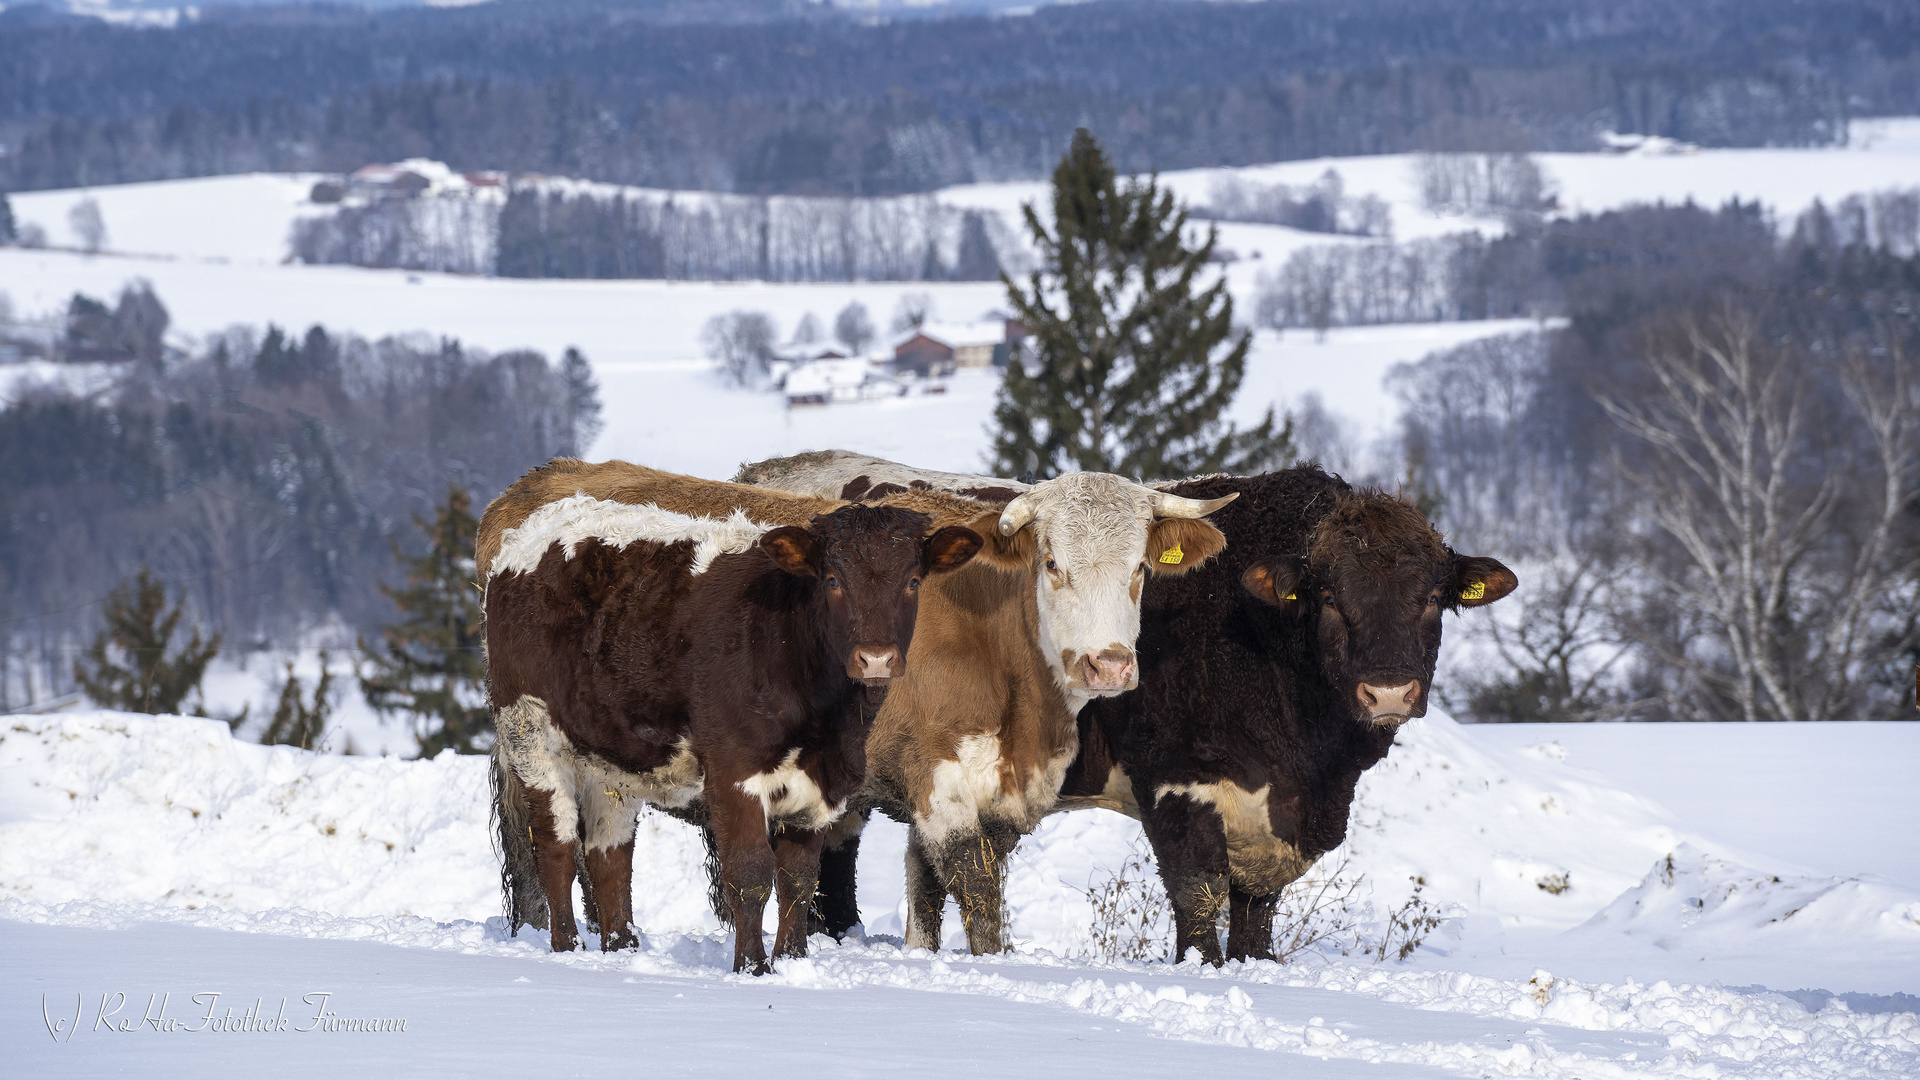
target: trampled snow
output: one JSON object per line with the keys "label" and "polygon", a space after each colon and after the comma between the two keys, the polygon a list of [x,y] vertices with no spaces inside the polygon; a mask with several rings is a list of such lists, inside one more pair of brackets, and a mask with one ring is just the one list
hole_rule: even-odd
{"label": "trampled snow", "polygon": [[[759,981],[730,975],[731,941],[707,910],[697,835],[651,811],[641,816],[634,909],[646,941],[637,953],[548,955],[540,933],[505,934],[486,817],[485,761],[448,754],[430,761],[330,756],[234,741],[223,723],[188,718],[76,713],[12,718],[0,738],[0,936],[13,963],[0,1030],[35,1069],[130,1065],[169,1073],[299,1056],[316,1070],[357,1062],[497,1070],[546,1058],[576,1070],[622,1053],[586,1033],[621,1031],[629,1057],[669,1071],[707,1071],[738,1043],[857,1076],[900,1069],[954,1076],[996,1060],[1133,1075],[1314,1057],[1313,1076],[1375,1062],[1366,1075],[1807,1077],[1913,1075],[1920,1070],[1920,1030],[1905,994],[1920,988],[1920,898],[1865,873],[1837,879],[1775,872],[1676,822],[1664,809],[1548,754],[1503,749],[1436,713],[1405,728],[1392,755],[1364,778],[1346,856],[1384,909],[1421,876],[1427,895],[1458,914],[1405,963],[1315,955],[1288,965],[1239,963],[1220,970],[1087,959],[1088,886],[1112,870],[1139,839],[1134,823],[1103,810],[1057,815],[1016,852],[1009,889],[1015,952],[1001,957],[966,957],[957,927],[939,956],[899,947],[901,828],[876,821],[863,847],[863,937],[841,945],[816,937],[813,955]],[[255,1001],[290,1028],[256,1040],[189,1039],[214,991],[239,1025]],[[339,1034],[323,1051],[293,1039],[325,1008],[347,1018],[408,1020],[406,1032]],[[1847,1003],[1778,991],[1865,991]]]}

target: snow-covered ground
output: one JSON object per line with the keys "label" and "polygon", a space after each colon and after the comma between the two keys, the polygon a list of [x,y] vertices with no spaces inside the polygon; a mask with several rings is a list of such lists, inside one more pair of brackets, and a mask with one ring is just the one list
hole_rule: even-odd
{"label": "snow-covered ground", "polygon": [[[899,948],[901,829],[877,822],[864,845],[861,888],[867,937],[841,946],[816,938],[813,955],[758,981],[727,974],[732,948],[705,907],[697,837],[673,820],[643,814],[636,865],[636,921],[647,937],[637,954],[550,956],[535,933],[509,939],[500,922],[481,759],[342,758],[235,742],[220,723],[182,718],[86,713],[12,718],[0,736],[0,945],[9,959],[0,1012],[10,1067],[25,1071],[195,1073],[263,1065],[310,1075],[353,1065],[500,1073],[541,1062],[569,1074],[638,1060],[660,1073],[732,1071],[747,1052],[840,1075],[1015,1073],[1068,1069],[1135,1077],[1234,1065],[1310,1076],[1775,1077],[1920,1075],[1920,948],[1920,899],[1853,863],[1837,878],[1793,871],[1722,842],[1715,833],[1760,806],[1816,807],[1826,786],[1752,790],[1688,821],[1577,766],[1579,751],[1501,746],[1559,732],[1459,727],[1438,713],[1406,727],[1392,756],[1364,779],[1346,855],[1384,910],[1420,875],[1428,897],[1457,915],[1405,963],[1323,955],[1215,970],[1087,959],[1087,895],[1139,840],[1133,823],[1101,810],[1055,816],[1017,851],[1009,889],[1017,950],[998,958],[918,952]],[[1900,725],[1853,725],[1838,741],[1783,744],[1771,767],[1846,771],[1860,754],[1911,760],[1914,739]],[[1682,731],[1644,751],[1693,756],[1703,777],[1724,769],[1717,729]],[[304,1031],[323,1008],[340,1017],[406,1021],[405,1032]],[[217,1039],[204,1017],[240,1026],[253,1005],[286,1029]]]}

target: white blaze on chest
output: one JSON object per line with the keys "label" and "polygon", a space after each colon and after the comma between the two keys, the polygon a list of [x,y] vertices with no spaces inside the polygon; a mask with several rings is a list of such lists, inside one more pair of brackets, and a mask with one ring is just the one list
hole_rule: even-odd
{"label": "white blaze on chest", "polygon": [[1229,875],[1235,885],[1257,895],[1275,894],[1303,874],[1309,864],[1296,847],[1273,834],[1268,801],[1270,784],[1249,792],[1228,779],[1207,783],[1163,784],[1155,789],[1155,804],[1171,795],[1183,796],[1214,809],[1222,821],[1228,847]]}
{"label": "white blaze on chest", "polygon": [[847,803],[829,803],[815,780],[796,764],[801,750],[795,748],[790,750],[780,764],[773,769],[755,774],[738,783],[739,789],[760,801],[769,824],[791,820],[808,830],[825,829],[844,813]]}
{"label": "white blaze on chest", "polygon": [[[938,846],[951,836],[977,833],[981,819],[1011,822],[1024,833],[1031,830],[1054,807],[1066,770],[1078,752],[1078,738],[1071,738],[1059,753],[1023,769],[1002,759],[1001,739],[993,735],[970,735],[959,739],[955,760],[939,761],[931,771],[932,783],[927,814],[915,813],[915,824],[929,845]],[[1012,774],[1014,783],[1002,781]]]}
{"label": "white blaze on chest", "polygon": [[696,517],[665,510],[652,503],[628,504],[578,494],[539,507],[517,527],[504,531],[500,550],[489,568],[489,578],[505,573],[527,573],[535,569],[550,547],[560,544],[564,557],[571,560],[580,544],[591,539],[618,550],[638,541],[666,544],[689,542],[695,546],[691,574],[704,573],[718,555],[744,553],[757,545],[761,536],[776,526],[754,522],[737,508],[725,517]]}

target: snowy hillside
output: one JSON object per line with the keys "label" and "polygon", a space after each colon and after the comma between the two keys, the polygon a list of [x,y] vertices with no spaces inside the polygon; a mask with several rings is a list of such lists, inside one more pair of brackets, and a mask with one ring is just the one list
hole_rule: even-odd
{"label": "snowy hillside", "polygon": [[[732,951],[706,908],[697,839],[685,825],[645,813],[636,862],[636,922],[647,934],[639,954],[550,956],[536,934],[508,939],[499,920],[483,760],[446,755],[430,762],[330,757],[234,742],[221,724],[184,718],[91,713],[13,718],[0,738],[0,938],[16,966],[6,989],[5,1040],[41,1068],[119,1062],[238,1063],[259,1052],[93,1030],[101,991],[130,994],[137,1014],[151,993],[175,992],[167,1013],[185,1024],[201,1015],[190,994],[219,989],[240,1012],[259,998],[306,1023],[305,993],[335,991],[343,1015],[408,1017],[406,1046],[356,1046],[344,1060],[488,1061],[534,1052],[502,1012],[564,1008],[582,1027],[621,1024],[661,1067],[698,1065],[723,1016],[748,1017],[761,1036],[808,1056],[839,1047],[836,1074],[878,1075],[911,1060],[941,1076],[1018,1049],[1022,1061],[1141,1074],[1266,1058],[1262,1050],[1338,1061],[1418,1067],[1365,1075],[1813,1077],[1912,1075],[1920,1066],[1920,1034],[1909,997],[1920,962],[1920,899],[1867,874],[1837,879],[1782,873],[1684,828],[1657,805],[1560,761],[1560,753],[1502,750],[1437,714],[1407,727],[1393,755],[1364,779],[1347,864],[1372,884],[1376,912],[1397,902],[1412,874],[1456,917],[1406,964],[1317,955],[1287,966],[1256,962],[1216,971],[1087,960],[1088,884],[1103,881],[1138,840],[1137,826],[1103,810],[1056,816],[1015,855],[1010,892],[1017,951],[1003,958],[934,957],[899,949],[901,829],[876,822],[862,852],[863,943],[830,944],[758,983],[724,973]],[[914,1039],[977,1025],[985,1042],[947,1050]],[[1783,997],[1760,988],[1867,991],[1848,1008],[1819,993]],[[1890,731],[1880,750],[1912,750]]]}
{"label": "snowy hillside", "polygon": [[[907,293],[929,294],[938,320],[968,320],[1005,303],[1000,287],[991,283],[847,283],[791,284],[501,279],[283,264],[293,221],[318,209],[304,201],[314,177],[251,175],[14,195],[19,221],[42,229],[54,246],[74,244],[67,213],[85,196],[97,200],[107,231],[106,253],[90,257],[70,250],[0,249],[0,288],[22,316],[59,310],[76,291],[111,298],[130,278],[148,278],[172,313],[176,332],[198,336],[239,322],[301,328],[316,323],[369,336],[411,332],[446,335],[492,350],[531,346],[553,355],[576,344],[595,362],[606,391],[608,427],[593,452],[716,477],[727,477],[741,460],[836,444],[943,469],[978,468],[993,388],[989,377],[957,378],[947,396],[857,405],[857,421],[842,409],[790,412],[773,396],[726,392],[710,375],[698,336],[709,317],[738,309],[765,311],[787,333],[809,312],[824,320],[857,299],[883,323]],[[1719,202],[1736,196],[1773,205],[1785,221],[1811,201],[1920,183],[1920,119],[1861,121],[1847,149],[1710,150],[1666,155],[1554,154],[1538,156],[1564,207],[1588,211],[1648,200]],[[1512,322],[1335,330],[1323,344],[1304,334],[1259,333],[1236,418],[1256,420],[1269,405],[1298,409],[1312,393],[1344,427],[1344,449],[1327,455],[1337,467],[1359,468],[1372,441],[1391,432],[1400,407],[1379,381],[1392,365],[1474,337],[1516,329]],[[1220,176],[1309,185],[1330,167],[1339,170],[1350,196],[1377,195],[1392,209],[1395,235],[1403,239],[1498,224],[1430,213],[1419,204],[1411,157],[1393,155],[1167,173],[1162,179],[1189,200],[1204,201]],[[1301,246],[1351,241],[1279,226],[1227,223],[1220,243],[1242,257],[1226,269],[1242,321],[1251,315],[1257,276]],[[948,205],[996,210],[1014,221],[1020,204],[1044,194],[1043,184],[970,185],[935,193]],[[0,381],[10,385],[21,372],[0,371]]]}

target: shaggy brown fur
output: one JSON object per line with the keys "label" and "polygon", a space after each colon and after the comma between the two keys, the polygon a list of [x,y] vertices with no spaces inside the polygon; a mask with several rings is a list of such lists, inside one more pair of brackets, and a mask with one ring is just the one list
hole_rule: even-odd
{"label": "shaggy brown fur", "polygon": [[[723,897],[737,926],[758,928],[765,903],[776,891],[781,901],[779,954],[804,955],[808,912],[826,826],[866,780],[865,742],[877,688],[905,672],[921,588],[965,564],[984,541],[959,523],[998,513],[950,495],[919,494],[899,500],[935,509],[947,523],[907,506],[847,504],[687,478],[617,462],[596,466],[565,460],[531,473],[491,505],[482,520],[490,696],[502,729],[493,787],[510,920],[547,923],[556,951],[578,943],[570,887],[581,870],[605,949],[630,945],[633,798],[685,811],[695,792],[716,844]],[[770,529],[749,549],[725,549],[696,573],[693,541],[625,537],[617,545],[590,536],[565,550],[551,541],[535,566],[518,555],[512,569],[493,577],[506,534],[543,506],[579,494],[712,519],[740,510]],[[735,970],[767,970],[759,933],[737,934]]]}
{"label": "shaggy brown fur", "polygon": [[[754,521],[780,525],[804,525],[814,517],[846,505],[846,501],[789,494],[762,487],[716,481],[670,473],[622,461],[590,463],[570,458],[558,458],[531,470],[487,506],[475,541],[478,579],[484,584],[505,532],[518,526],[543,505],[579,494],[626,504],[654,503],[665,510],[695,516],[711,516],[717,507],[742,510]],[[966,524],[990,510],[997,516],[998,507],[936,491],[920,490],[865,501],[929,515],[934,528]]]}

